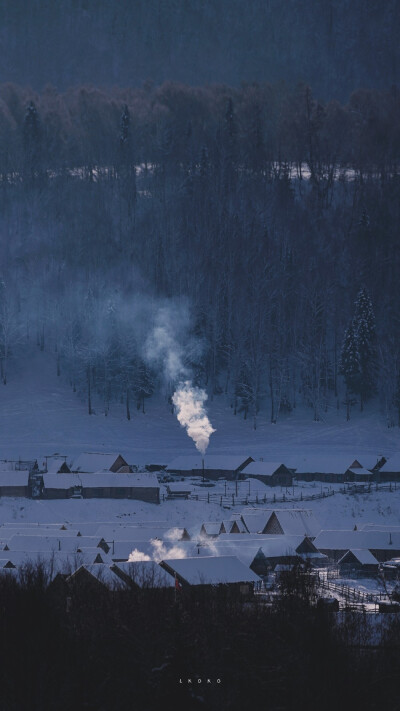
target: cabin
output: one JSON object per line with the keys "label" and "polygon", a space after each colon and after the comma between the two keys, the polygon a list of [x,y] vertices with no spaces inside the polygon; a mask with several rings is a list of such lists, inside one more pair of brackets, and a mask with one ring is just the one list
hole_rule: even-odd
{"label": "cabin", "polygon": [[199,556],[191,558],[173,559],[162,560],[160,564],[162,568],[174,578],[182,588],[206,586],[208,588],[215,586],[226,586],[234,596],[249,597],[252,593],[255,585],[261,585],[261,579],[235,556]]}
{"label": "cabin", "polygon": [[377,576],[379,568],[379,563],[369,550],[358,549],[354,549],[346,552],[338,562],[338,566],[340,573],[349,576],[355,575],[370,576]]}
{"label": "cabin", "polygon": [[80,455],[73,463],[72,468],[72,472],[77,473],[94,473],[102,471],[106,471],[116,473],[129,473],[130,469],[128,464],[121,454],[115,453],[86,452]]}
{"label": "cabin", "polygon": [[281,486],[288,487],[293,485],[293,474],[283,463],[271,462],[261,460],[259,461],[252,461],[243,469],[242,474],[247,477],[258,479],[268,486]]}
{"label": "cabin", "polygon": [[199,456],[192,455],[190,456],[182,456],[175,459],[169,464],[166,470],[169,473],[181,476],[203,476],[208,479],[213,479],[224,478],[230,480],[235,480],[240,478],[240,474],[247,465],[254,460],[251,457],[231,455],[208,455],[203,458]]}
{"label": "cabin", "polygon": [[23,471],[13,471],[0,471],[0,497],[29,497],[29,473],[27,470]]}
{"label": "cabin", "polygon": [[369,481],[368,473],[374,472],[376,478],[376,473],[383,464],[385,460],[381,455],[378,456],[365,454],[357,457],[347,455],[326,453],[325,455],[306,457],[302,459],[293,460],[297,479],[301,480],[310,481],[314,480],[329,483],[343,483],[346,481],[357,481],[357,477],[367,477],[367,479],[360,479]]}

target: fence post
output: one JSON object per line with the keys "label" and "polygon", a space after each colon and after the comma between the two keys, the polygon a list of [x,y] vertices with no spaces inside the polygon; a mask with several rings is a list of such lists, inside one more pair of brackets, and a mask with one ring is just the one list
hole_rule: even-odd
{"label": "fence post", "polygon": [[222,496],[221,494],[220,501],[220,506],[222,506]]}
{"label": "fence post", "polygon": [[208,491],[207,496],[207,502],[210,503],[210,495]]}
{"label": "fence post", "polygon": [[234,500],[234,494],[232,494],[232,505],[234,506],[235,501]]}

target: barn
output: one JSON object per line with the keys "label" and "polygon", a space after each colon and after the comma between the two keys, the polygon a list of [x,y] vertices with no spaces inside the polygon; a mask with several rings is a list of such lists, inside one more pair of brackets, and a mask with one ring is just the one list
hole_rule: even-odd
{"label": "barn", "polygon": [[175,459],[169,464],[166,471],[169,473],[181,476],[198,476],[203,474],[203,462],[204,460],[204,476],[209,479],[213,479],[224,478],[232,480],[238,479],[243,470],[253,459],[244,455],[207,455],[203,459],[199,456],[182,456]]}
{"label": "barn", "polygon": [[277,462],[269,462],[261,460],[259,461],[252,461],[243,470],[243,475],[248,477],[255,478],[270,486],[291,486],[293,482],[293,474],[284,464]]}

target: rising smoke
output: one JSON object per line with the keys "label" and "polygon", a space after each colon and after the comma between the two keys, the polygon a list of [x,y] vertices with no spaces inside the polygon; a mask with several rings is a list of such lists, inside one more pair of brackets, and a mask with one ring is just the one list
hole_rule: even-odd
{"label": "rising smoke", "polygon": [[195,340],[186,338],[189,325],[188,309],[182,306],[176,307],[166,306],[159,309],[155,318],[154,326],[145,344],[145,357],[151,363],[161,366],[166,380],[175,385],[175,391],[172,397],[172,401],[176,409],[178,422],[184,427],[200,453],[204,456],[208,446],[210,437],[215,430],[210,423],[205,407],[205,403],[208,397],[206,391],[193,385],[190,370],[184,363],[184,352],[181,342],[184,338],[188,352],[197,346]]}

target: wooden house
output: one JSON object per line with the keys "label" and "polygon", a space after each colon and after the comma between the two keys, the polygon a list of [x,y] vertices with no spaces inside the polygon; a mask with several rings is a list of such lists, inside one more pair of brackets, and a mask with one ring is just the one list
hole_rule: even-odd
{"label": "wooden house", "polygon": [[261,461],[251,461],[242,471],[242,475],[260,480],[265,484],[271,486],[292,486],[293,480],[293,474],[283,463],[275,462]]}
{"label": "wooden house", "polygon": [[346,552],[338,561],[338,567],[341,574],[350,575],[354,574],[368,576],[373,576],[377,575],[379,568],[379,563],[369,550],[361,549],[360,550],[354,549]]}
{"label": "wooden house", "polygon": [[208,455],[203,458],[191,455],[192,456],[182,456],[175,459],[169,464],[166,470],[169,473],[181,476],[203,476],[208,479],[212,479],[225,478],[230,480],[234,480],[239,478],[242,471],[253,459],[250,457],[242,455],[238,456],[234,455]]}

